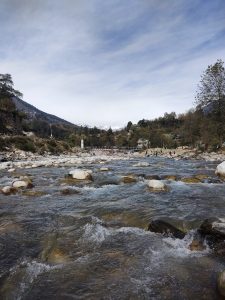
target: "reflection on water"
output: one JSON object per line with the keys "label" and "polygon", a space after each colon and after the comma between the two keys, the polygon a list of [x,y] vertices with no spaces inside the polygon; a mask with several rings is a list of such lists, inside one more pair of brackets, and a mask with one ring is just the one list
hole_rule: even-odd
{"label": "reflection on water", "polygon": [[[225,217],[225,186],[214,176],[215,164],[202,162],[168,160],[159,158],[147,158],[142,160],[150,163],[148,167],[133,167],[139,161],[114,161],[107,165],[109,172],[99,172],[100,165],[84,166],[93,170],[94,182],[72,184],[64,180],[64,176],[72,168],[44,168],[28,170],[33,180],[37,193],[20,193],[8,196],[0,195],[0,291],[1,299],[173,299],[220,299],[216,287],[216,280],[218,273],[225,268],[225,261],[211,252],[207,246],[201,251],[191,251],[188,247],[196,230],[203,220],[209,217]],[[152,217],[169,218],[187,233],[183,240],[176,239],[145,231]],[[177,177],[177,181],[164,180],[170,191],[158,193],[151,192],[147,187],[145,178],[152,175],[162,178],[172,175]],[[179,180],[185,177],[192,177],[199,174],[202,182],[191,184]],[[9,174],[2,172],[0,179],[0,186],[7,185],[12,179]],[[132,174],[137,178],[137,182],[123,183],[122,176]],[[65,188],[69,188],[69,192],[64,194],[60,191]],[[26,176],[27,170],[19,170]],[[77,193],[71,193],[72,188]]]}

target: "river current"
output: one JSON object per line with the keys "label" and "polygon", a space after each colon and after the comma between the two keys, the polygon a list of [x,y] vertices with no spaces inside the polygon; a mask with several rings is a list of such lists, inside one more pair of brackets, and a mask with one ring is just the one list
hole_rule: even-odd
{"label": "river current", "polygon": [[[105,163],[104,167],[108,167],[110,171],[102,172],[98,171],[103,165],[99,163],[79,166],[93,171],[94,182],[73,183],[63,178],[73,167],[25,169],[18,170],[19,175],[29,175],[35,184],[32,190],[8,196],[0,195],[0,299],[33,299],[154,299],[221,299],[216,286],[218,273],[225,269],[225,258],[218,257],[207,247],[201,251],[191,251],[188,247],[195,231],[207,217],[225,217],[225,185],[217,179],[214,173],[217,163],[200,161],[178,160],[151,157],[142,159],[122,160]],[[187,232],[186,237],[182,240],[147,231],[146,228],[152,218],[168,219]],[[149,190],[145,179],[152,175],[159,176],[168,187],[167,192],[154,192]],[[182,182],[181,178],[199,175],[207,175],[202,182],[189,184]],[[4,186],[12,181],[12,175],[3,170],[0,175],[0,185]],[[121,183],[121,176],[132,174],[136,176],[137,183]],[[134,167],[134,164],[141,161],[148,162],[149,167]],[[174,181],[165,179],[165,175],[176,175],[178,179]],[[66,188],[70,191],[62,193]]]}

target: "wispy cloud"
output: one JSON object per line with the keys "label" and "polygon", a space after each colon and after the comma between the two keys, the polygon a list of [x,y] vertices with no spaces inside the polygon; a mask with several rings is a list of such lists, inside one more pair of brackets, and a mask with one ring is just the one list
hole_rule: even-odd
{"label": "wispy cloud", "polygon": [[158,116],[167,111],[183,112],[192,106],[197,83],[203,70],[218,58],[225,60],[225,2],[221,0],[189,0],[160,1],[156,0],[124,0],[94,1],[68,0],[60,1],[46,0],[1,0],[0,5],[0,34],[1,38],[0,57],[0,73],[12,73],[17,88],[23,92],[25,100],[44,110],[79,124],[122,126],[129,120],[137,121],[141,118],[150,118]]}

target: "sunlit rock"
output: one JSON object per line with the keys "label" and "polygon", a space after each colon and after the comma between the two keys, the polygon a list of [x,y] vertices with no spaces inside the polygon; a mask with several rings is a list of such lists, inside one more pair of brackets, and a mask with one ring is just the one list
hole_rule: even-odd
{"label": "sunlit rock", "polygon": [[12,185],[12,187],[17,188],[31,188],[33,187],[33,183],[32,185],[31,181],[27,180],[16,180],[18,181],[14,181]]}
{"label": "sunlit rock", "polygon": [[17,191],[18,190],[14,187],[10,186],[6,186],[1,189],[2,194],[7,195],[15,194]]}
{"label": "sunlit rock", "polygon": [[69,176],[73,178],[73,179],[80,180],[92,180],[92,171],[90,170],[85,170],[75,169],[77,170],[72,170],[69,172]]}
{"label": "sunlit rock", "polygon": [[223,162],[216,167],[215,175],[216,174],[218,176],[225,177],[225,161]]}
{"label": "sunlit rock", "polygon": [[99,171],[104,172],[104,171],[108,171],[111,170],[107,167],[101,167],[99,170]]}
{"label": "sunlit rock", "polygon": [[166,190],[167,187],[166,186],[162,181],[153,179],[152,180],[148,180],[147,183],[149,188],[153,190],[160,191]]}

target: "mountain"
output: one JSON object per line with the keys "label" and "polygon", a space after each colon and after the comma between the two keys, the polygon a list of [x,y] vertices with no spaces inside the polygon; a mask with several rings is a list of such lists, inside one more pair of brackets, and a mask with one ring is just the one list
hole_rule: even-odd
{"label": "mountain", "polygon": [[28,103],[17,97],[13,97],[12,100],[13,101],[18,112],[22,112],[26,114],[27,119],[31,121],[33,120],[37,120],[46,122],[53,125],[54,124],[60,124],[68,126],[77,127],[77,126],[69,122],[54,115],[49,114],[42,111],[38,109],[32,105]]}

